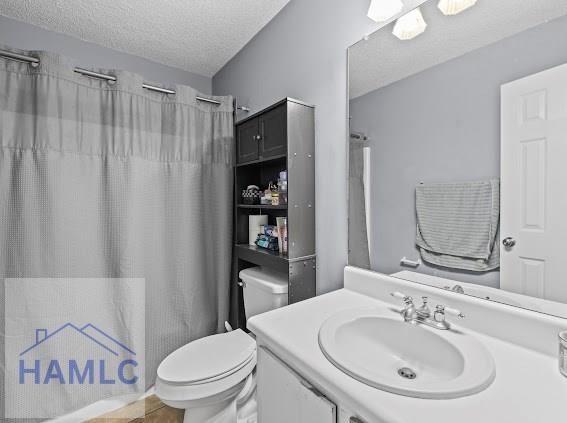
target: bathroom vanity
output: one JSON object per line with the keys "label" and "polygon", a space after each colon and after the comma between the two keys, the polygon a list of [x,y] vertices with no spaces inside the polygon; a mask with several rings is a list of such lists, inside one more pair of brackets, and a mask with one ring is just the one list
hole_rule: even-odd
{"label": "bathroom vanity", "polygon": [[[384,423],[411,423],[421,421],[441,423],[515,422],[522,423],[563,421],[567,393],[567,380],[558,370],[558,332],[567,329],[567,322],[563,319],[409,282],[381,274],[348,266],[345,270],[345,288],[250,319],[247,325],[257,337],[258,347],[257,381],[258,385],[259,422]],[[492,359],[494,374],[480,384],[474,392],[454,398],[451,390],[429,399],[422,393],[393,393],[391,387],[379,388],[350,375],[331,362],[323,352],[320,344],[321,330],[329,320],[350,312],[370,314],[393,323],[375,335],[376,341],[397,336],[392,331],[404,331],[404,337],[415,337],[414,351],[404,350],[413,342],[403,338],[389,344],[389,353],[416,370],[417,377],[404,384],[420,383],[424,389],[444,381],[449,384],[460,375],[447,368],[447,351],[443,343],[430,344],[423,335],[439,336],[451,343],[451,338],[467,338],[483,347]],[[404,307],[400,300],[391,296],[391,292],[402,292],[415,298],[428,296],[430,305],[440,304],[458,308],[466,317],[446,316],[452,328],[446,331],[404,322],[400,312]],[[363,352],[364,344],[372,354],[378,354],[372,341],[372,332],[351,334],[354,360],[374,359]],[[474,369],[480,363],[475,351],[455,344],[463,361],[464,371],[469,366]],[[376,363],[362,363],[369,369],[379,369],[387,359],[387,351]],[[436,364],[428,361],[427,356],[436,353],[445,358]],[[381,379],[395,381],[395,369],[391,368],[392,374]],[[403,325],[412,326],[407,332]],[[419,382],[422,376],[429,380]]]}

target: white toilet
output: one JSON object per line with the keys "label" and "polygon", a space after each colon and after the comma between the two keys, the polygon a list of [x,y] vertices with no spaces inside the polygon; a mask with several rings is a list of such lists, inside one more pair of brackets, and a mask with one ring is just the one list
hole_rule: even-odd
{"label": "white toilet", "polygon": [[[184,423],[256,423],[255,381],[256,351],[256,341],[242,330],[238,329],[227,333],[209,336],[192,342],[174,351],[163,360],[158,368],[155,388],[156,394],[162,402],[171,407],[185,409]],[[287,275],[258,267],[241,270],[239,275],[243,282],[244,302],[247,319],[254,315],[287,305],[288,301],[288,288]]]}

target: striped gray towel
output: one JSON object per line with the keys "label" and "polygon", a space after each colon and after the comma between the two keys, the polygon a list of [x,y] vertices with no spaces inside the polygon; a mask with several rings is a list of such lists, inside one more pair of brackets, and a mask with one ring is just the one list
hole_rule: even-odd
{"label": "striped gray towel", "polygon": [[500,192],[499,179],[486,181],[455,183],[422,184],[416,187],[416,211],[417,223],[416,244],[424,261],[440,266],[477,272],[485,272],[499,267],[499,242]]}

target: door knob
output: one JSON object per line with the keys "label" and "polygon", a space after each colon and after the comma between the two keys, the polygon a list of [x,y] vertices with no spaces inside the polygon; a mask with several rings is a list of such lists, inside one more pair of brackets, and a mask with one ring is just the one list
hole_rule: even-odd
{"label": "door knob", "polygon": [[507,248],[511,248],[515,246],[516,242],[513,238],[509,237],[505,237],[507,238],[503,239],[502,244]]}

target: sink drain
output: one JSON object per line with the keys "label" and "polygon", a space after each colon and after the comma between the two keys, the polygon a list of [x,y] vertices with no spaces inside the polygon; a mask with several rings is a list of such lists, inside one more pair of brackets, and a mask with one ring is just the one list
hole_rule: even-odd
{"label": "sink drain", "polygon": [[398,374],[402,377],[408,379],[414,379],[418,376],[417,375],[412,369],[405,367],[398,369]]}

